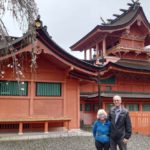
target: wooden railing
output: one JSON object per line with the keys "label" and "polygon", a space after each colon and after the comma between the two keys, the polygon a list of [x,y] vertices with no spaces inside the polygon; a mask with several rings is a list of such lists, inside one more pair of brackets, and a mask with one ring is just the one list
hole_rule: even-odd
{"label": "wooden railing", "polygon": [[125,51],[123,52],[127,51],[125,52],[129,51],[133,51],[137,53],[150,53],[150,48],[146,48],[142,47],[144,48],[140,47],[135,47],[127,46],[123,46],[119,44],[115,46],[114,46],[111,48],[107,49],[107,54],[108,54],[120,51]]}
{"label": "wooden railing", "polygon": [[148,112],[130,112],[130,114],[132,125],[133,133],[138,133],[146,135],[150,135],[150,111]]}

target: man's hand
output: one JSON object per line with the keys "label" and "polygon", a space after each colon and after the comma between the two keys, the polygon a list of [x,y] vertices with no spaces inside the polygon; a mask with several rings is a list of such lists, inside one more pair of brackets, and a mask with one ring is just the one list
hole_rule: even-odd
{"label": "man's hand", "polygon": [[123,142],[125,144],[127,144],[128,143],[128,139],[125,139],[124,137]]}

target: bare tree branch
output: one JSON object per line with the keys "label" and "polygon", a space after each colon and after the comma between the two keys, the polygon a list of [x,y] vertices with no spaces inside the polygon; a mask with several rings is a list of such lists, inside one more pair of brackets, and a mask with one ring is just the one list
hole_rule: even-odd
{"label": "bare tree branch", "polygon": [[[31,54],[31,67],[35,67],[36,65],[36,55],[34,52],[35,46],[36,34],[34,26],[34,23],[37,17],[38,11],[35,1],[36,0],[0,0],[0,38],[1,36],[0,41],[7,43],[7,47],[9,47],[5,49],[5,54],[10,53],[12,54],[12,65],[7,64],[9,65],[6,66],[12,66],[17,78],[20,78],[20,76],[24,76],[22,74],[20,63],[19,65],[18,60],[14,54],[16,50],[11,43],[12,43],[12,41],[7,31],[7,29],[2,19],[3,16],[8,12],[10,12],[11,16],[17,21],[19,29],[20,28],[23,32],[26,27],[29,33],[30,33],[30,37],[32,42],[33,48]],[[0,70],[0,74],[2,74],[2,72],[4,72],[1,68]],[[2,57],[1,53],[0,56],[1,57]],[[1,62],[0,62],[1,64],[3,63]]]}

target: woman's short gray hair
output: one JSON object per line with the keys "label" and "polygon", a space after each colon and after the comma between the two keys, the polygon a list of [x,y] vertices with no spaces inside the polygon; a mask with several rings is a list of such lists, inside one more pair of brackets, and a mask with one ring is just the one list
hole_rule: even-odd
{"label": "woman's short gray hair", "polygon": [[103,109],[99,109],[97,113],[97,119],[100,119],[102,117],[107,118],[107,112]]}

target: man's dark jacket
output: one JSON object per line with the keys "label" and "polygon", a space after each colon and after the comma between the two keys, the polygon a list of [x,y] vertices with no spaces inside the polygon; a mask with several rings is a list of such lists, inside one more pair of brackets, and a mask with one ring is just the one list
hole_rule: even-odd
{"label": "man's dark jacket", "polygon": [[114,107],[112,108],[111,109],[109,113],[109,119],[111,122],[111,128],[110,137],[114,140],[121,140],[125,138],[125,139],[129,139],[131,135],[132,131],[131,121],[129,115],[128,110],[123,107],[121,107],[121,111],[118,118],[117,122],[115,124],[115,119],[116,115],[115,112],[116,108]]}

